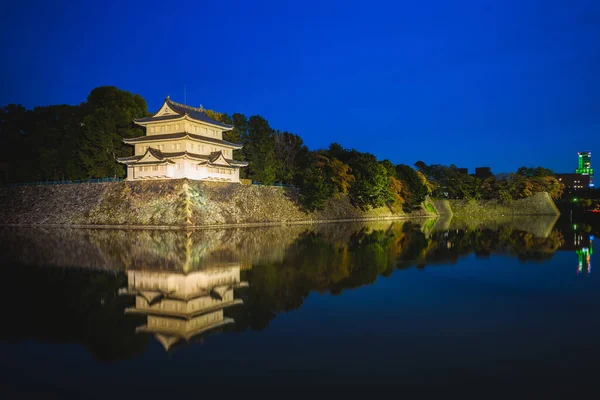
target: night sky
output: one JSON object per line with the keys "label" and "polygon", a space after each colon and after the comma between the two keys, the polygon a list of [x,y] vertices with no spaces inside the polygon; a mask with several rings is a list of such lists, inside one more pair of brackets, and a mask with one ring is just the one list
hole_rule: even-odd
{"label": "night sky", "polygon": [[81,103],[95,86],[110,85],[144,96],[151,111],[158,109],[167,94],[175,101],[184,102],[184,84],[187,89],[187,104],[232,113],[259,114],[267,118],[273,128],[298,133],[311,149],[326,147],[335,141],[398,163],[414,164],[417,160],[463,167],[491,166],[494,173],[513,171],[521,165],[548,167],[558,172],[572,172],[576,166],[578,149],[596,151],[600,168],[600,0],[407,1],[383,3],[375,1],[302,1],[217,1],[114,2],[13,1],[3,6],[0,16],[1,73],[0,105],[17,102],[26,106]]}

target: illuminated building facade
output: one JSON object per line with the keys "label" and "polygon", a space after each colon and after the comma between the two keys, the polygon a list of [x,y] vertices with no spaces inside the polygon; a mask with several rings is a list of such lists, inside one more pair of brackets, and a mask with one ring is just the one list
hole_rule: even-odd
{"label": "illuminated building facade", "polygon": [[578,152],[578,166],[576,170],[577,174],[585,176],[589,176],[589,187],[592,188],[594,187],[593,177],[594,171],[591,165],[591,152],[587,151]]}
{"label": "illuminated building facade", "polygon": [[233,160],[233,151],[241,149],[243,145],[229,142],[223,139],[223,133],[230,131],[235,127],[212,119],[203,108],[197,108],[177,103],[166,97],[162,107],[153,116],[134,120],[136,124],[146,128],[146,135],[133,138],[124,138],[122,142],[134,146],[134,156],[118,158],[117,161],[127,166],[127,180],[172,179],[184,178],[196,180],[204,180],[228,182],[239,182],[239,169],[248,165],[245,161]]}

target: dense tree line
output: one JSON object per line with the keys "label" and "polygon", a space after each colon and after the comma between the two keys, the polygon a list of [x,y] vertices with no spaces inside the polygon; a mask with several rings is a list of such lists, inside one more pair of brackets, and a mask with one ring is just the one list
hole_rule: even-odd
{"label": "dense tree line", "polygon": [[516,172],[504,177],[491,176],[484,179],[463,173],[454,165],[447,166],[443,165],[428,165],[419,160],[415,165],[433,186],[432,192],[435,197],[444,197],[456,199],[498,199],[506,203],[519,199],[529,197],[538,192],[548,192],[554,200],[562,196],[565,186],[557,179],[552,171],[541,167],[533,168],[521,167]]}
{"label": "dense tree line", "polygon": [[[17,105],[9,105],[0,109],[0,141],[8,151],[5,155],[8,168],[5,180],[11,182],[70,180],[125,176],[125,168],[116,162],[116,158],[132,155],[133,147],[123,144],[122,139],[144,135],[143,129],[133,123],[133,119],[148,116],[147,105],[143,97],[112,87],[99,87],[92,90],[86,101],[76,106],[67,105],[40,107],[29,110]],[[228,114],[207,109],[206,114],[217,120],[234,126],[233,130],[224,133],[224,140],[243,144],[243,149],[234,151],[234,159],[249,161],[248,167],[241,170],[241,177],[265,184],[279,183],[296,185],[300,190],[300,199],[308,210],[322,209],[330,197],[348,195],[354,204],[364,208],[388,205],[396,210],[417,208],[428,193],[428,186],[423,176],[408,166],[395,166],[388,161],[381,162],[372,154],[346,149],[335,143],[327,149],[310,151],[299,136],[290,132],[273,129],[265,118],[258,115],[248,117],[240,113]]]}
{"label": "dense tree line", "polygon": [[77,106],[59,105],[36,107],[30,111],[19,105],[10,105],[0,108],[0,142],[5,150],[4,154],[0,157],[6,161],[7,169],[5,179],[9,182],[16,182],[113,177],[122,177],[125,173],[124,167],[116,162],[114,158],[133,154],[131,147],[122,143],[123,138],[143,135],[143,129],[134,125],[131,119],[147,116],[147,106],[145,100],[140,96],[111,87],[100,87],[91,91],[86,101]]}
{"label": "dense tree line", "polygon": [[[427,195],[457,198],[499,198],[505,201],[528,196],[537,191],[548,191],[556,198],[563,189],[550,170],[522,168],[504,181],[493,177],[483,180],[458,172],[455,166],[427,165],[422,162],[415,164],[418,171],[407,165],[395,165],[388,160],[379,160],[372,154],[344,148],[339,143],[332,143],[327,149],[309,150],[300,136],[290,132],[273,129],[265,118],[258,115],[248,117],[240,113],[228,114],[206,109],[207,114],[217,120],[234,126],[233,130],[224,133],[224,140],[243,144],[243,148],[232,153],[235,159],[248,161],[248,167],[241,169],[241,177],[268,185],[274,183],[293,184],[299,188],[300,200],[305,208],[312,211],[322,209],[330,198],[348,195],[353,204],[364,209],[385,206],[397,212],[401,210],[408,212],[420,207]],[[93,89],[85,102],[75,106],[63,105],[39,107],[29,110],[15,104],[0,108],[0,142],[6,150],[4,156],[7,167],[3,179],[8,182],[71,180],[125,176],[125,167],[116,162],[116,158],[132,155],[133,147],[123,143],[122,139],[144,135],[143,129],[133,123],[133,119],[148,116],[147,105],[143,97],[112,87],[106,86]]]}

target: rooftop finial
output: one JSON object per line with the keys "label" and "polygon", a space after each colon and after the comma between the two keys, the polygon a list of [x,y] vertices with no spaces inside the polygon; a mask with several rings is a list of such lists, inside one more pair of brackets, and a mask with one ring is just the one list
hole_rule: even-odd
{"label": "rooftop finial", "polygon": [[170,99],[170,95],[166,95],[168,96],[165,98]]}

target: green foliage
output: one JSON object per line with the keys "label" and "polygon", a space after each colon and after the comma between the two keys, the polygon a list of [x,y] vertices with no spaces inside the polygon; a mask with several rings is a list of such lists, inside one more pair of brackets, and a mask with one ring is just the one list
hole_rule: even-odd
{"label": "green foliage", "polygon": [[80,157],[89,177],[96,178],[116,176],[121,177],[125,176],[125,168],[114,161],[119,157],[124,157],[132,155],[132,147],[121,142],[123,138],[130,138],[143,135],[143,129],[133,124],[133,119],[147,116],[147,106],[145,100],[140,96],[109,86],[94,88],[88,97],[87,102],[82,105],[86,115],[82,123],[83,137],[80,146]]}
{"label": "green foliage", "polygon": [[437,214],[437,210],[436,209],[430,202],[425,202],[424,205],[425,205],[425,209],[431,214]]}
{"label": "green foliage", "polygon": [[385,168],[387,173],[389,177],[400,178],[397,174],[396,167],[392,162],[386,159],[386,160],[381,161],[380,164]]}
{"label": "green foliage", "polygon": [[300,202],[308,211],[314,211],[323,209],[332,192],[332,186],[326,182],[326,178],[321,169],[315,166],[313,166],[304,171],[301,187]]}
{"label": "green foliage", "polygon": [[275,137],[275,133],[268,123],[268,121],[260,116],[253,116],[249,118],[247,134],[243,137],[243,142],[245,149],[245,153],[249,162],[247,174],[252,179],[267,185],[274,183],[276,180],[278,170],[281,166],[275,156],[276,142]]}
{"label": "green foliage", "polygon": [[419,176],[415,170],[409,166],[402,164],[400,164],[395,167],[396,175],[406,186],[405,199],[406,201],[404,209],[408,212],[415,208],[419,207],[429,193],[429,190],[427,186]]}
{"label": "green foliage", "polygon": [[346,194],[348,193],[355,178],[350,167],[337,159],[329,156],[325,153],[317,152],[313,154],[313,164],[321,170],[321,172],[326,178],[327,183],[332,186],[331,194]]}
{"label": "green foliage", "polygon": [[509,205],[513,200],[513,197],[507,189],[502,188],[498,190],[497,194],[497,198],[499,199],[501,203]]}
{"label": "green foliage", "polygon": [[77,106],[62,105],[58,106],[37,107],[33,110],[26,110],[21,106],[9,105],[0,109],[0,141],[5,149],[10,149],[3,157],[8,165],[6,180],[12,182],[39,180],[59,180],[71,177],[77,179],[82,177],[81,173],[82,169],[80,161],[74,154],[76,154],[81,133],[80,125],[81,117],[81,108]]}
{"label": "green foliage", "polygon": [[548,192],[554,199],[558,199],[563,193],[564,185],[555,178],[553,172],[542,167],[532,168],[520,167],[516,174],[510,174],[507,179],[498,180],[493,176],[485,179],[481,179],[474,176],[460,173],[454,165],[447,166],[439,165],[428,165],[419,160],[415,165],[429,180],[434,182],[436,187],[433,192],[434,196],[464,199],[497,199],[506,204],[515,199],[527,198],[538,192]]}
{"label": "green foliage", "polygon": [[516,171],[516,175],[519,175],[524,177],[533,178],[551,177],[555,177],[555,173],[551,170],[539,166],[535,168],[530,168],[523,166]]}
{"label": "green foliage", "polygon": [[381,165],[373,155],[366,153],[360,153],[355,152],[350,160],[349,164],[352,169],[356,179],[350,190],[350,196],[353,202],[361,208],[380,207],[394,201],[393,194],[389,191],[390,183],[387,172],[385,167]]}
{"label": "green foliage", "polygon": [[286,183],[292,183],[298,180],[298,175],[310,165],[310,154],[308,149],[304,144],[302,139],[297,135],[287,132],[275,131],[275,158],[279,167],[276,174],[276,181]]}

